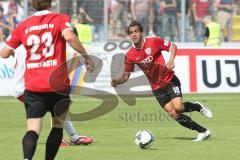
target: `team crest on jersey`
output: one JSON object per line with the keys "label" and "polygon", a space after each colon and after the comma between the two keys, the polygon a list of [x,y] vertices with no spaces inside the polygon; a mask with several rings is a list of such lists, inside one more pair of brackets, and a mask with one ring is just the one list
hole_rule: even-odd
{"label": "team crest on jersey", "polygon": [[146,54],[149,55],[151,54],[151,48],[146,48],[145,51]]}

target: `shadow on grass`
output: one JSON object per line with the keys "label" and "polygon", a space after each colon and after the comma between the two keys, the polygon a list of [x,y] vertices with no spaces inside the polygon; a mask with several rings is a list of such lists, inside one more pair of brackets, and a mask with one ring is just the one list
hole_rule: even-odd
{"label": "shadow on grass", "polygon": [[161,150],[158,148],[153,148],[150,147],[150,148],[144,150]]}
{"label": "shadow on grass", "polygon": [[194,137],[172,137],[172,139],[183,140],[189,140],[187,141],[191,140],[194,140],[196,138]]}
{"label": "shadow on grass", "polygon": [[[196,139],[196,137],[167,137],[162,139],[174,139],[179,140],[190,141],[194,141],[192,140]],[[214,138],[210,137],[206,139],[203,141],[208,141],[214,139],[216,138]]]}
{"label": "shadow on grass", "polygon": [[164,137],[160,139],[170,140],[172,139],[181,140],[185,140],[190,141],[188,140],[193,140],[196,138],[194,137]]}

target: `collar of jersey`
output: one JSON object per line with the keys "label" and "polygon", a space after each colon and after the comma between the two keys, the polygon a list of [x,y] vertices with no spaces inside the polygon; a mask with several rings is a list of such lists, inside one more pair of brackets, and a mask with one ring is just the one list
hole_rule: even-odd
{"label": "collar of jersey", "polygon": [[[141,48],[136,48],[134,44],[132,44],[133,48],[138,49],[143,49]],[[146,41],[144,37],[143,39],[143,46],[145,42]]]}
{"label": "collar of jersey", "polygon": [[52,13],[48,10],[41,10],[43,11],[38,11],[34,13],[34,16],[39,16],[48,14]]}

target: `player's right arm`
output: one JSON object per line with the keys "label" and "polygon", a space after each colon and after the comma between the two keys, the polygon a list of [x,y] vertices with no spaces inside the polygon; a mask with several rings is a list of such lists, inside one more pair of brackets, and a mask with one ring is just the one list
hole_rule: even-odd
{"label": "player's right arm", "polygon": [[65,30],[65,32],[63,32],[63,36],[67,43],[74,49],[79,53],[85,58],[85,62],[87,66],[87,68],[89,71],[93,71],[95,67],[95,65],[92,59],[88,54],[82,44],[79,40],[78,38],[72,30]]}
{"label": "player's right arm", "polygon": [[[134,69],[134,64],[130,59],[128,55],[126,55],[125,58],[125,66],[123,74],[118,78],[116,79],[112,79],[111,84],[112,87],[116,87],[117,85],[125,83],[129,78],[131,74],[132,71],[133,73]],[[130,52],[129,54],[131,54]]]}
{"label": "player's right arm", "polygon": [[0,52],[0,57],[5,58],[7,58],[12,55],[14,56],[14,54],[13,50],[7,47],[4,47]]}
{"label": "player's right arm", "polygon": [[117,79],[112,79],[111,84],[112,87],[116,87],[117,85],[125,83],[129,78],[131,74],[130,72],[125,72]]}
{"label": "player's right arm", "polygon": [[20,47],[21,42],[19,33],[22,33],[19,30],[19,26],[9,35],[4,44],[4,46],[0,52],[0,56],[3,58],[7,58],[12,55],[13,57],[14,55],[14,51],[19,45]]}

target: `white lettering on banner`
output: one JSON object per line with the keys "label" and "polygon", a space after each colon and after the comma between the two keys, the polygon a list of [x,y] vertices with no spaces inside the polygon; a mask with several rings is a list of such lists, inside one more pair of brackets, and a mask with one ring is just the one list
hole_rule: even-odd
{"label": "white lettering on banner", "polygon": [[240,92],[240,56],[230,56],[232,57],[226,56],[218,56],[216,57],[199,57],[197,60],[197,67],[198,87],[198,92]]}
{"label": "white lettering on banner", "polygon": [[57,60],[55,59],[53,60],[48,60],[43,62],[35,63],[27,63],[27,69],[32,69],[41,68],[52,67],[57,66]]}
{"label": "white lettering on banner", "polygon": [[14,73],[13,65],[14,67],[14,59],[12,56],[7,59],[4,59],[0,58],[0,96],[6,96],[13,95],[14,92],[13,87],[13,82],[14,82],[13,80],[14,76],[13,71]]}

